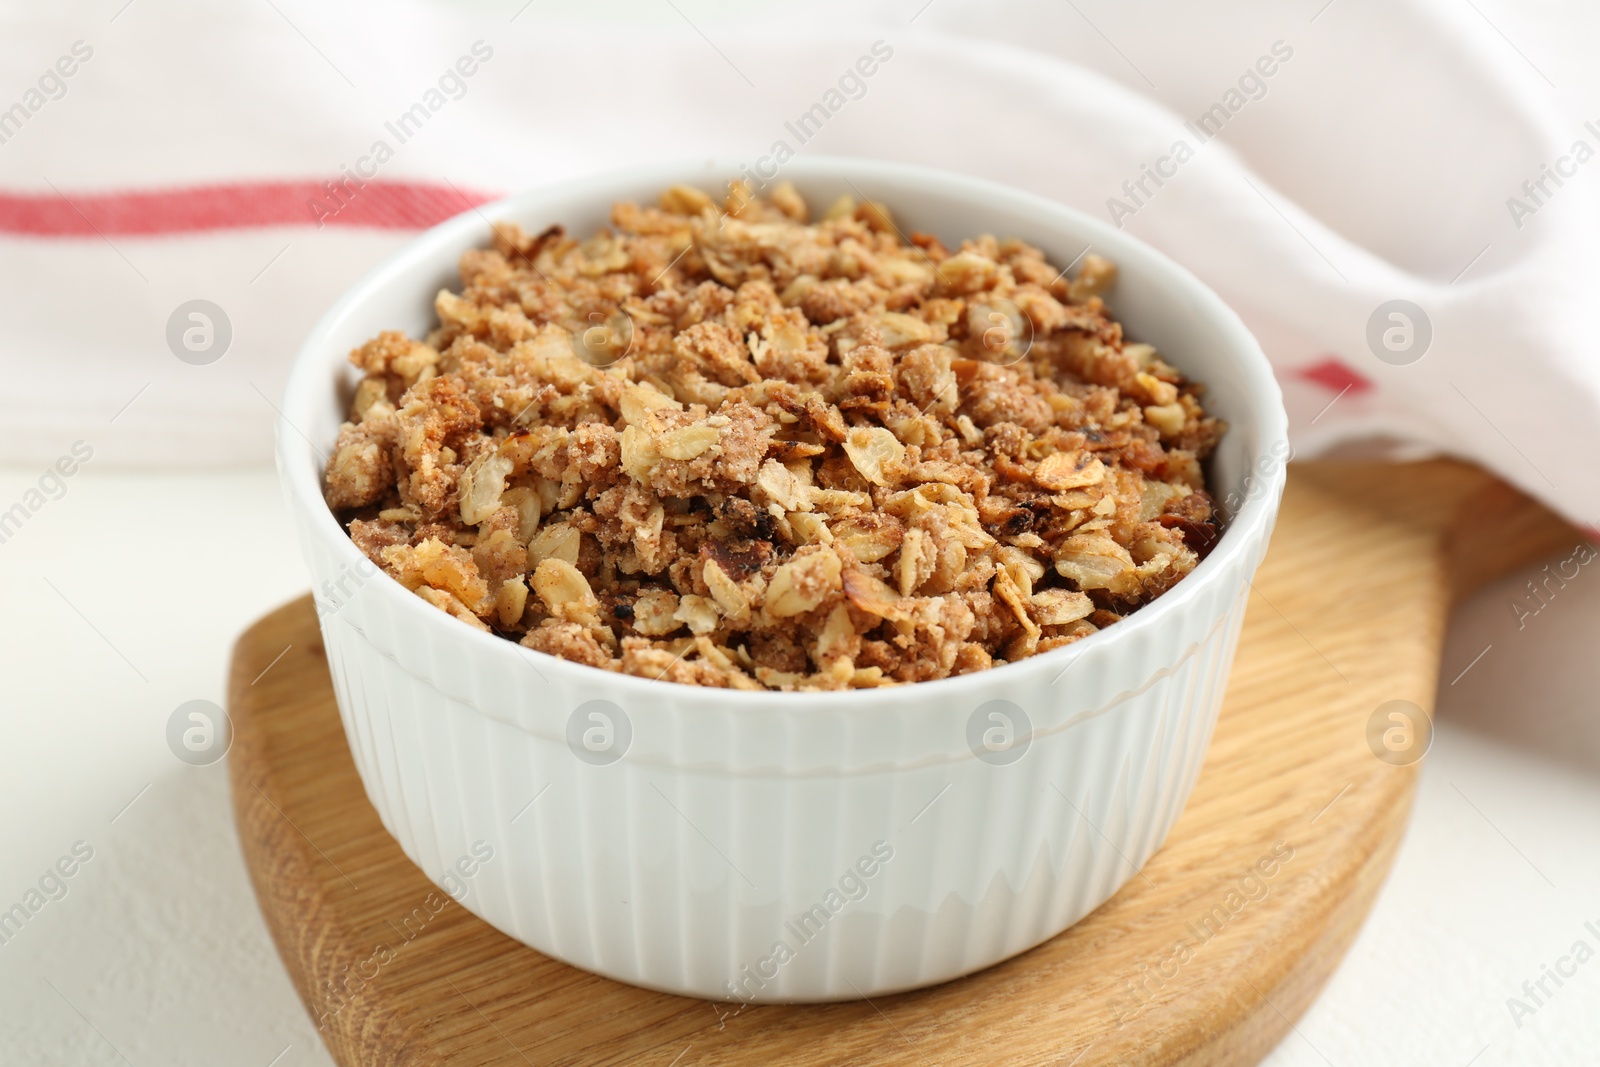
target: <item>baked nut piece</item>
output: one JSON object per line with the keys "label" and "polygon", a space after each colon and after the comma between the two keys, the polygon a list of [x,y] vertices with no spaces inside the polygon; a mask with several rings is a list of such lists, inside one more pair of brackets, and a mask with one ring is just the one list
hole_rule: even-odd
{"label": "baked nut piece", "polygon": [[1148,603],[1190,572],[1219,534],[1201,466],[1225,428],[1201,408],[1201,391],[1147,345],[1128,342],[1102,301],[1116,268],[1091,254],[1071,280],[1028,243],[983,236],[952,250],[928,234],[902,235],[886,206],[841,198],[817,222],[788,182],[763,199],[735,181],[722,205],[697,188],[672,187],[652,206],[615,204],[611,228],[582,241],[554,226],[533,237],[513,225],[497,226],[492,247],[461,256],[461,291],[437,294],[438,327],[423,341],[385,332],[350,354],[364,374],[326,467],[326,498],[362,551],[396,580],[464,623],[590,666],[678,682],[749,689],[835,689],[920,681],[970,672],[1073,643]]}

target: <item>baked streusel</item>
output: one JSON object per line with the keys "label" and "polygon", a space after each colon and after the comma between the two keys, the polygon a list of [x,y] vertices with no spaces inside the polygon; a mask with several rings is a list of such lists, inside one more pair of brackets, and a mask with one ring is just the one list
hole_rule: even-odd
{"label": "baked streusel", "polygon": [[735,181],[721,206],[696,188],[669,188],[655,207],[615,204],[611,229],[579,241],[555,225],[536,236],[499,224],[491,247],[461,256],[462,292],[437,294],[438,326],[423,342],[387,331],[350,354],[364,373],[326,469],[326,497],[363,553],[412,591],[465,623],[582,664],[671,681],[750,689],[833,689],[918,681],[966,673],[1075,642],[1144,605],[1187,575],[1219,536],[1200,464],[1224,432],[1192,384],[1147,345],[1127,342],[1099,295],[1115,281],[1114,265],[1088,254],[1072,280],[1026,242],[983,236],[950,250],[929,234],[902,235],[884,205],[841,198],[815,223],[788,182],[763,199]]}

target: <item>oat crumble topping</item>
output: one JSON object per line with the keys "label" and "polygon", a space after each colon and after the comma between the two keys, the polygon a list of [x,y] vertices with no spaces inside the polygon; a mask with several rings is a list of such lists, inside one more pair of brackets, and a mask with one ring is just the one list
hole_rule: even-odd
{"label": "oat crumble topping", "polygon": [[423,342],[387,331],[350,354],[364,373],[326,469],[326,497],[358,548],[407,588],[467,624],[581,664],[676,682],[748,689],[835,689],[920,681],[975,671],[1075,642],[1148,603],[1189,573],[1219,535],[1201,466],[1225,428],[1200,406],[1201,390],[1144,344],[1127,342],[1100,297],[1116,279],[1113,264],[1089,254],[1072,280],[1027,243],[984,236],[950,249],[928,234],[902,235],[885,206],[842,197],[814,224],[795,187],[783,182],[765,199],[734,181],[722,206],[689,186],[667,189],[656,206],[614,205],[611,228],[583,241],[554,226],[532,237],[514,225],[497,225],[492,248],[461,256],[462,291],[437,294],[438,325]]}

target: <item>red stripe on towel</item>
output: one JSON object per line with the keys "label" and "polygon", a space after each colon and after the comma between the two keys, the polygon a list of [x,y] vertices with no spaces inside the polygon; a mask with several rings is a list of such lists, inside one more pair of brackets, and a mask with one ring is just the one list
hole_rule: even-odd
{"label": "red stripe on towel", "polygon": [[237,229],[289,226],[423,229],[497,197],[448,184],[371,180],[358,187],[351,181],[341,189],[330,183],[301,180],[234,183],[142,191],[14,193],[0,192],[0,233],[57,238],[108,236],[160,236]]}

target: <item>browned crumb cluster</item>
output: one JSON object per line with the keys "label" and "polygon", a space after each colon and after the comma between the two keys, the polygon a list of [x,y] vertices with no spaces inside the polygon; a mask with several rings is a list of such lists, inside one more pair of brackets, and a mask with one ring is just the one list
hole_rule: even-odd
{"label": "browned crumb cluster", "polygon": [[652,207],[616,204],[612,229],[579,241],[555,226],[536,236],[498,226],[493,247],[462,255],[462,292],[437,295],[438,326],[423,342],[385,332],[350,355],[364,374],[326,469],[326,497],[361,550],[409,589],[465,623],[582,664],[677,682],[751,689],[838,689],[945,678],[1063,646],[1111,624],[1171,587],[1194,567],[1218,535],[1200,467],[1224,428],[1200,406],[1198,389],[1146,345],[1127,342],[1099,296],[1115,278],[1113,265],[1090,255],[1072,281],[1025,242],[981,237],[952,251],[928,234],[902,235],[884,206],[841,198],[817,223],[787,182],[762,199],[736,181],[721,207],[700,190],[674,186]]}

